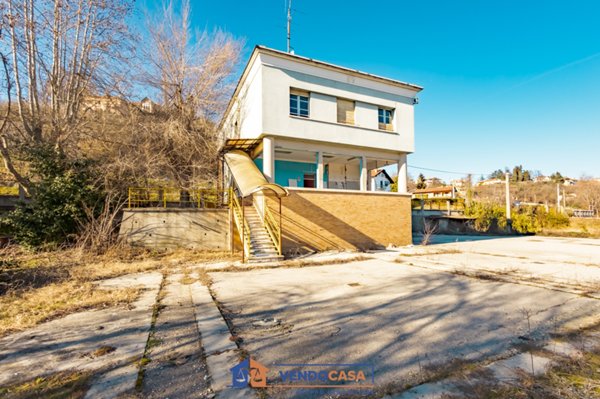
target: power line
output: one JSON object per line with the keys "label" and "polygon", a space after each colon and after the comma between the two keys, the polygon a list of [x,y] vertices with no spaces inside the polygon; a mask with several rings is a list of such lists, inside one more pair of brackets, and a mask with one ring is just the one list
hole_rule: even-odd
{"label": "power line", "polygon": [[411,165],[409,163],[408,167],[410,168],[429,171],[445,173],[451,174],[464,175],[486,175],[486,173],[463,172],[450,171],[438,169],[428,168]]}

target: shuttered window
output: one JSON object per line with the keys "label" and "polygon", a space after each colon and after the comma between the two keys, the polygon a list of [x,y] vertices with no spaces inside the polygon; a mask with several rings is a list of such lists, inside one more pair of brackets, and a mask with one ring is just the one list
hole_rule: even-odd
{"label": "shuttered window", "polygon": [[290,115],[305,117],[309,117],[309,92],[291,88],[290,91]]}
{"label": "shuttered window", "polygon": [[383,130],[392,131],[393,129],[392,122],[393,112],[391,109],[379,108],[378,111],[378,115],[379,129]]}
{"label": "shuttered window", "polygon": [[354,118],[355,102],[350,100],[343,99],[337,98],[337,122],[340,123],[350,124],[354,124]]}

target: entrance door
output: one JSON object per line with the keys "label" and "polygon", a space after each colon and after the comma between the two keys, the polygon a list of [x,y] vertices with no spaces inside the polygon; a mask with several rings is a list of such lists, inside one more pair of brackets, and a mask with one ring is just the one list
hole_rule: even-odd
{"label": "entrance door", "polygon": [[316,179],[316,175],[313,173],[305,173],[304,176],[303,183],[303,187],[308,188],[314,188],[316,187],[315,183]]}

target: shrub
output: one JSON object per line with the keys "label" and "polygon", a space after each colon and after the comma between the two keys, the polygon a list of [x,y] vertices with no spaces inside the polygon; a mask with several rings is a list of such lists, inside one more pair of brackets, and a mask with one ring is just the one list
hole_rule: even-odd
{"label": "shrub", "polygon": [[543,227],[556,228],[561,227],[565,227],[569,226],[570,220],[569,222],[569,217],[565,214],[558,211],[554,209],[550,209],[548,213],[546,213],[544,222]]}
{"label": "shrub", "polygon": [[542,221],[543,219],[543,208],[534,208],[529,207],[517,210],[511,214],[512,223],[512,227],[514,231],[524,234],[532,233],[536,233],[541,230],[542,224],[540,221],[540,215],[542,215]]}
{"label": "shrub", "polygon": [[99,209],[102,203],[98,188],[94,188],[90,162],[83,160],[69,160],[65,155],[47,147],[27,149],[27,158],[31,171],[35,177],[31,187],[33,194],[30,203],[20,203],[15,210],[9,213],[5,221],[16,241],[28,247],[63,244],[72,240],[80,225],[79,221],[86,218],[85,208]]}
{"label": "shrub", "polygon": [[475,218],[472,223],[473,228],[478,231],[483,232],[489,231],[491,227],[495,224],[498,228],[502,229],[506,227],[506,214],[504,208],[498,205],[491,203],[475,202],[465,209],[465,215],[471,217]]}

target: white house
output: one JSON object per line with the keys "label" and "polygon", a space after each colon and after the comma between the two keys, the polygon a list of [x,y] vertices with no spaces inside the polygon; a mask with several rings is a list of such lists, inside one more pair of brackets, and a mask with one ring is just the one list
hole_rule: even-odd
{"label": "white house", "polygon": [[[242,162],[240,152],[245,153],[256,165],[268,183],[284,188],[290,197],[299,196],[313,198],[304,205],[315,205],[315,193],[319,193],[321,199],[328,193],[371,193],[369,199],[373,205],[382,198],[375,197],[378,182],[371,178],[371,172],[396,163],[399,172],[398,193],[388,193],[388,200],[402,202],[401,198],[408,198],[402,219],[410,218],[410,196],[407,192],[407,155],[414,151],[414,109],[421,87],[411,84],[264,47],[256,46],[243,72],[221,124],[221,130],[226,140],[223,150],[225,165],[229,165],[234,183],[239,185],[241,177],[236,177],[231,165],[238,161]],[[352,197],[337,195],[335,200],[339,206]],[[237,160],[226,154],[237,150]],[[293,199],[283,200],[286,210]],[[337,210],[327,209],[328,215],[335,214]],[[262,206],[258,200],[257,210],[262,213]],[[355,230],[364,234],[356,225]],[[383,245],[399,240],[390,240]],[[407,242],[407,237],[399,241]],[[246,162],[245,170],[250,169]]]}
{"label": "white house", "polygon": [[384,168],[374,169],[370,171],[371,180],[370,181],[370,191],[382,191],[391,192],[391,185],[393,184],[393,180]]}

